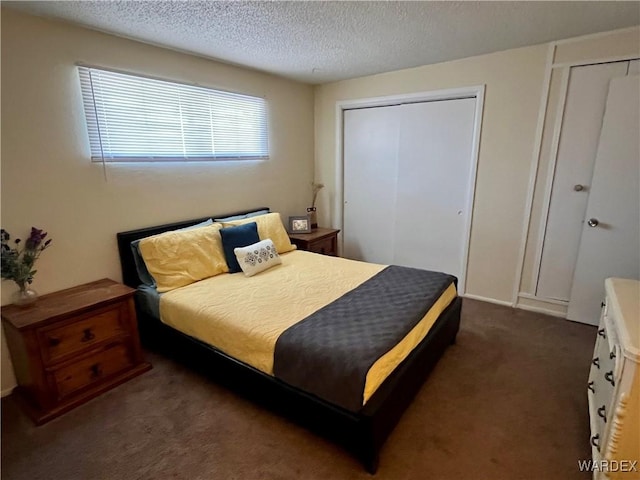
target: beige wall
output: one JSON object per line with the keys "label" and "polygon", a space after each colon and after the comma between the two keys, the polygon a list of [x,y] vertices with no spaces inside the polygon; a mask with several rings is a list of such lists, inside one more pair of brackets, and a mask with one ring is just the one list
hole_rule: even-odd
{"label": "beige wall", "polygon": [[316,177],[327,185],[327,191],[320,195],[320,223],[337,225],[335,210],[340,207],[332,203],[336,197],[336,101],[481,85],[486,85],[484,112],[481,135],[467,277],[467,293],[503,302],[511,302],[516,278],[534,141],[544,77],[548,46],[540,45],[481,56],[323,85],[316,88],[315,120],[316,140]]}
{"label": "beige wall", "polygon": [[[310,185],[313,175],[313,87],[296,82],[96,32],[3,9],[2,14],[2,117],[1,200],[2,226],[15,236],[25,236],[32,225],[46,229],[54,241],[39,261],[34,286],[41,294],[105,277],[121,279],[115,235],[119,231],[259,206],[268,206],[286,216],[303,212],[311,197]],[[266,97],[269,105],[271,159],[267,161],[132,164],[108,165],[106,181],[101,164],[91,163],[75,61],[186,81]],[[16,384],[2,334],[2,391]],[[2,282],[2,305],[7,304],[15,287],[12,282]]]}

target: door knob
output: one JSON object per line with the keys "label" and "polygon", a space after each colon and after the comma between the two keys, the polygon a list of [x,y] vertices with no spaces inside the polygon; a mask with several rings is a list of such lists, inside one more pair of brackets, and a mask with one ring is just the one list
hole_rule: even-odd
{"label": "door knob", "polygon": [[587,222],[587,224],[591,227],[597,227],[599,223],[599,221],[595,218],[590,218]]}
{"label": "door knob", "polygon": [[576,192],[580,192],[580,191],[584,190],[584,186],[580,184],[576,184],[574,187],[574,189]]}

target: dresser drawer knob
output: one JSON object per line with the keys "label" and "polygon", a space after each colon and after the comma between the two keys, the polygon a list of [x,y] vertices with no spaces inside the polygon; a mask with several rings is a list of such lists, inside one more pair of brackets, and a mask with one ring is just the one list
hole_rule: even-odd
{"label": "dresser drawer knob", "polygon": [[88,328],[83,331],[83,336],[81,339],[82,342],[85,342],[93,340],[95,338],[95,334],[91,331],[91,328]]}
{"label": "dresser drawer knob", "polygon": [[604,405],[597,409],[598,416],[599,416],[603,419],[605,423],[607,422],[605,408],[605,406]]}
{"label": "dresser drawer knob", "polygon": [[592,391],[591,392],[595,393],[594,382],[595,381],[592,381],[588,382],[588,390]]}
{"label": "dresser drawer knob", "polygon": [[606,304],[605,302],[601,302],[601,308],[603,308],[607,305]]}
{"label": "dresser drawer knob", "polygon": [[51,347],[55,347],[58,346],[61,342],[62,341],[58,338],[53,337],[49,337],[48,342],[49,340],[49,344]]}
{"label": "dresser drawer knob", "polygon": [[95,364],[90,367],[91,374],[91,378],[93,379],[97,378],[102,375],[102,371],[100,367],[100,364]]}
{"label": "dresser drawer knob", "polygon": [[610,371],[606,373],[605,374],[604,376],[606,380],[610,382],[612,386],[615,386],[615,382],[613,377],[613,373],[614,372]]}
{"label": "dresser drawer knob", "polygon": [[600,448],[599,447],[599,434],[597,434],[591,437],[591,445],[597,448],[599,452]]}
{"label": "dresser drawer knob", "polygon": [[606,339],[605,329],[603,328],[598,330],[598,335]]}
{"label": "dresser drawer knob", "polygon": [[615,351],[611,351],[609,357],[610,359],[614,359],[616,358],[616,354]]}
{"label": "dresser drawer knob", "polygon": [[599,357],[595,357],[592,361],[592,364],[596,366],[599,370],[600,366],[599,361]]}

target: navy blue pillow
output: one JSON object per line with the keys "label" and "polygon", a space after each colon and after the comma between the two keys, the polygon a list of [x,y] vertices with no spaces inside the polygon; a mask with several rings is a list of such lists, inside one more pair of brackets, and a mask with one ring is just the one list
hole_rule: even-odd
{"label": "navy blue pillow", "polygon": [[222,243],[226,261],[229,268],[229,273],[234,273],[242,271],[234,252],[234,248],[244,247],[256,243],[260,241],[256,222],[252,222],[236,226],[221,229],[220,234],[222,238]]}

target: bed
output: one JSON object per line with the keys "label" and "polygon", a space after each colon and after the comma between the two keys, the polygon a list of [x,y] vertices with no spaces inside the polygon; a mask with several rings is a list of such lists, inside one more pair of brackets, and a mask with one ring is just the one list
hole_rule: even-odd
{"label": "bed", "polygon": [[[242,273],[217,275],[162,294],[142,284],[131,246],[132,242],[205,222],[214,216],[118,233],[117,238],[124,283],[137,289],[136,302],[140,334],[145,346],[175,358],[230,388],[343,446],[359,458],[370,473],[376,473],[381,447],[431,370],[449,344],[454,344],[460,321],[461,300],[455,293],[455,277],[399,267],[378,266],[297,251],[280,254],[282,265],[245,280]],[[364,310],[362,301],[403,282],[412,290],[432,289],[433,305],[405,328],[412,333],[383,355],[373,364],[363,360],[368,367],[366,377],[340,373],[344,378],[332,378],[341,388],[327,384],[332,365],[327,356],[319,363],[306,363],[300,352],[315,350],[317,340],[308,329],[318,325],[328,331],[354,320]],[[236,330],[234,325],[249,324],[248,334],[264,322],[268,334],[259,334],[257,341]],[[222,325],[210,326],[210,322],[201,319],[207,316],[236,319],[228,333]],[[263,298],[283,295],[283,300],[275,311],[264,310]],[[404,308],[387,299],[374,309]],[[242,288],[253,291],[250,309],[242,296]],[[223,216],[227,218],[240,218],[260,208]],[[350,345],[346,350],[358,359],[359,350]],[[159,295],[163,295],[163,321],[160,320]],[[277,284],[288,285],[272,292],[266,290]],[[349,342],[346,326],[339,339]],[[333,369],[342,362],[336,350]],[[284,323],[275,323],[275,317],[292,318]],[[399,345],[413,337],[410,347]],[[318,270],[325,272],[318,281],[315,277]],[[264,338],[274,346],[264,348]],[[209,300],[203,292],[215,292]],[[395,356],[395,363],[382,360]],[[315,375],[301,375],[305,372],[313,371]],[[229,307],[233,305],[243,305],[241,309]]]}

